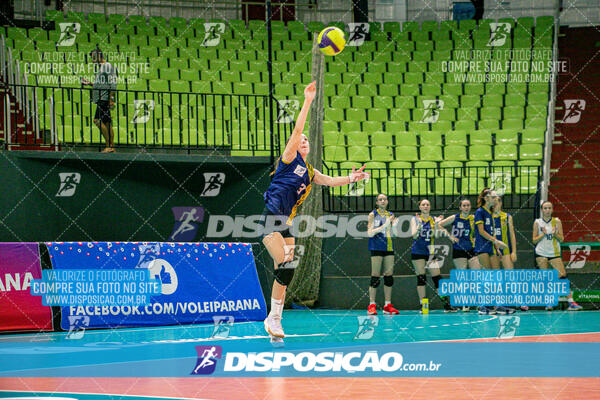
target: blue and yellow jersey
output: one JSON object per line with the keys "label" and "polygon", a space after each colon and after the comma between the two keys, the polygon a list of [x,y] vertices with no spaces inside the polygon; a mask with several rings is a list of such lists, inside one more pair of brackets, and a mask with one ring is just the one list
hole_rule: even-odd
{"label": "blue and yellow jersey", "polygon": [[478,230],[477,225],[482,224],[485,232],[494,237],[494,219],[490,211],[484,205],[476,210],[474,218],[475,226],[475,252],[480,253],[486,253],[493,254],[493,244],[481,235],[480,235]]}
{"label": "blue and yellow jersey", "polygon": [[455,215],[454,221],[452,225],[452,235],[460,240],[458,242],[453,244],[453,249],[456,249],[466,251],[472,251],[474,247],[475,242],[474,237],[475,226],[474,215],[470,215],[466,218],[462,218],[460,213]]}
{"label": "blue and yellow jersey", "polygon": [[264,194],[264,198],[267,209],[276,215],[281,215],[288,216],[287,225],[292,225],[292,221],[297,212],[297,208],[302,204],[312,189],[311,184],[314,178],[314,170],[312,166],[304,161],[299,152],[297,152],[296,158],[289,163],[287,163],[280,159],[269,187]]}
{"label": "blue and yellow jersey", "polygon": [[417,255],[431,255],[430,249],[431,250],[434,243],[434,235],[435,223],[433,217],[429,216],[426,220],[420,214],[417,221],[422,224],[422,228],[417,239],[413,239],[413,244],[411,249],[411,253]]}
{"label": "blue and yellow jersey", "polygon": [[494,237],[508,245],[508,248],[502,249],[500,250],[496,249],[496,253],[501,256],[504,255],[509,255],[512,251],[512,245],[510,236],[509,223],[509,218],[510,214],[502,211],[500,213],[494,214]]}
{"label": "blue and yellow jersey", "polygon": [[[384,232],[380,232],[372,237],[369,238],[368,247],[369,251],[394,251],[392,239],[391,234],[392,227],[390,223],[390,225]],[[383,225],[386,221],[388,219],[393,217],[393,213],[386,210],[382,211],[376,208],[373,212],[374,215],[373,228],[377,228]]]}

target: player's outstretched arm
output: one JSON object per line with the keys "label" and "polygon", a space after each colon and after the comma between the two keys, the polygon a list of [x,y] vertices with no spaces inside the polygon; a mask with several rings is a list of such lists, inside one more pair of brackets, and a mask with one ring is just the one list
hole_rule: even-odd
{"label": "player's outstretched arm", "polygon": [[449,224],[453,223],[455,219],[455,215],[452,215],[440,221],[435,225],[439,225],[440,227],[444,227]]}
{"label": "player's outstretched arm", "polygon": [[[295,126],[282,155],[282,159],[284,162],[289,163],[295,159],[301,140],[301,136],[303,132],[307,116],[312,102],[316,94],[316,81],[312,81],[304,90],[305,99],[296,122]],[[320,149],[316,150],[320,152]]]}
{"label": "player's outstretched arm", "polygon": [[364,171],[365,166],[363,165],[358,171],[353,167],[351,174],[347,176],[337,177],[332,177],[324,174],[317,170],[314,170],[315,174],[314,179],[314,183],[321,185],[332,187],[342,186],[365,179],[369,178],[369,173]]}

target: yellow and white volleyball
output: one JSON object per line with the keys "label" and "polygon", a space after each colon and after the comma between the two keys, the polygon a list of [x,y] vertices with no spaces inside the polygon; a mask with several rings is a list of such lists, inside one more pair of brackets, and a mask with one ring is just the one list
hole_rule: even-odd
{"label": "yellow and white volleyball", "polygon": [[323,29],[318,36],[317,42],[320,49],[325,55],[333,56],[339,54],[344,48],[346,44],[345,34],[342,30],[336,27],[328,27]]}

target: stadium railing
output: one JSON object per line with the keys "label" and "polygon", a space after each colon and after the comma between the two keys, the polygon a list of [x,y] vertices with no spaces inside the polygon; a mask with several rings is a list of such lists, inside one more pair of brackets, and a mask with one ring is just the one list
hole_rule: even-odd
{"label": "stadium railing", "polygon": [[[459,206],[459,200],[465,198],[470,199],[474,210],[480,192],[487,187],[495,189],[503,198],[503,209],[534,209],[539,195],[542,166],[466,167],[451,168],[373,168],[367,169],[371,177],[368,181],[360,182],[352,185],[333,188],[324,188],[323,199],[324,209],[329,212],[371,212],[376,206],[376,196],[380,193],[387,194],[389,202],[388,209],[400,212],[418,211],[418,202],[422,199],[428,199],[431,204],[431,209],[436,211],[457,210]],[[347,176],[352,170],[329,168],[325,165],[323,169],[324,173],[335,176]]]}
{"label": "stadium railing", "polygon": [[[293,122],[280,117],[286,113],[278,101],[273,101],[273,138],[271,138],[269,103],[269,95],[166,92],[129,90],[116,90],[114,104],[111,113],[115,147],[149,147],[162,149],[201,150],[222,150],[235,155],[255,155],[270,156],[272,151],[279,155],[280,145],[291,133]],[[53,145],[61,147],[97,147],[106,145],[98,127],[93,123],[97,105],[91,102],[92,88],[50,87],[16,84],[7,84],[5,88],[12,94],[25,93],[16,97],[20,100],[10,104],[13,109],[21,107],[26,120],[23,129],[7,138],[7,144],[34,145]],[[4,121],[14,127],[19,125],[17,113],[5,113],[5,119],[10,115],[11,121]]]}

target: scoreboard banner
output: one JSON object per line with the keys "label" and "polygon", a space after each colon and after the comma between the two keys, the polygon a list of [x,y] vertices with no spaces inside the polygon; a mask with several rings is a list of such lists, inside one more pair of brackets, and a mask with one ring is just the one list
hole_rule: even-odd
{"label": "scoreboard banner", "polygon": [[43,298],[44,304],[60,305],[62,313],[61,325],[62,329],[72,329],[74,324],[90,328],[152,326],[214,322],[217,318],[227,318],[236,321],[257,321],[266,318],[266,306],[259,282],[251,246],[246,243],[172,243],[150,242],[47,242],[53,271],[44,275],[44,279],[35,282],[31,290]]}
{"label": "scoreboard banner", "polygon": [[40,298],[30,294],[29,290],[32,280],[41,278],[42,274],[39,252],[39,247],[37,243],[0,243],[0,330],[5,331],[22,330],[51,331],[53,328],[51,307],[44,306]]}

